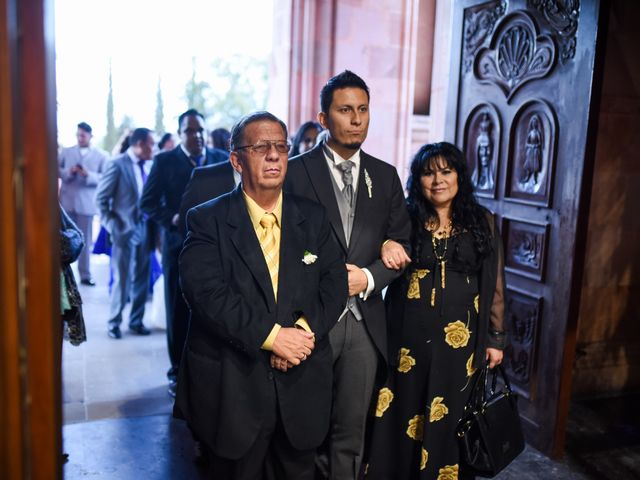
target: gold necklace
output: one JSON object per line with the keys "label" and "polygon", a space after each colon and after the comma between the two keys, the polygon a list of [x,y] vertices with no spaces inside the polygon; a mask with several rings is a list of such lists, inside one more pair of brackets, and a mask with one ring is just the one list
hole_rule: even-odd
{"label": "gold necklace", "polygon": [[425,227],[428,231],[433,234],[431,235],[441,239],[444,238],[448,238],[451,234],[452,230],[452,221],[450,218],[448,223],[441,228],[438,220],[431,218],[426,222]]}
{"label": "gold necklace", "polygon": [[[448,248],[448,242],[449,234],[443,237],[443,241],[444,247],[441,253],[439,253],[435,235],[432,234],[432,242],[433,252],[436,259],[440,264],[441,270],[441,288],[444,290],[446,286],[446,263],[447,261],[446,256]],[[436,290],[434,285],[431,294],[431,307],[435,306],[435,298]],[[449,226],[452,224],[449,222]]]}

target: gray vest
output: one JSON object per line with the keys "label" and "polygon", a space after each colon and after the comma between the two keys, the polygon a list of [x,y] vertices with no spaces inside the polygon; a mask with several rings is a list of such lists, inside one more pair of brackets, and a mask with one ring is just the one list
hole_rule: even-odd
{"label": "gray vest", "polygon": [[[330,174],[331,179],[340,214],[342,224],[347,244],[348,247],[353,226],[355,214],[355,201],[353,209],[351,209],[344,195],[332,174]],[[362,320],[362,315],[359,309],[355,296],[350,296],[347,302],[346,308],[353,314],[357,321]],[[354,189],[354,199],[357,198],[357,190]],[[343,318],[341,317],[339,321]]]}

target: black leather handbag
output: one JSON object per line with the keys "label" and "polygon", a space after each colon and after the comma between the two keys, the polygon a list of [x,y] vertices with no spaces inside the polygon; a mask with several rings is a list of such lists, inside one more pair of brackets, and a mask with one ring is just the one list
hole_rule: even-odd
{"label": "black leather handbag", "polygon": [[[464,414],[457,427],[456,431],[460,444],[461,461],[478,476],[492,478],[513,461],[524,450],[524,440],[517,405],[517,394],[512,391],[508,380],[501,365],[490,370],[487,363],[477,375],[469,401],[465,407]],[[503,381],[503,386],[497,391],[497,379],[499,373]]]}

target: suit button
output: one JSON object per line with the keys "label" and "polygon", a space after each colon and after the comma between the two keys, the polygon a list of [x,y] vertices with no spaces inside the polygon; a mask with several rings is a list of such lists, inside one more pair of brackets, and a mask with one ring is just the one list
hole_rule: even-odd
{"label": "suit button", "polygon": [[268,378],[269,380],[273,380],[274,376],[273,372],[269,371],[268,374]]}

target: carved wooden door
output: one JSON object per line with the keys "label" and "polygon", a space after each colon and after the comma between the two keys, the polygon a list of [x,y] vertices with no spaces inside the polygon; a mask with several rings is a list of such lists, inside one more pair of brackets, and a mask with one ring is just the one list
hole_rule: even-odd
{"label": "carved wooden door", "polygon": [[507,278],[507,324],[510,331],[510,345],[506,352],[505,365],[515,387],[521,395],[520,409],[527,441],[544,452],[557,455],[563,450],[564,430],[569,401],[587,217],[588,201],[582,201],[590,193],[595,132],[590,135],[597,108],[597,83],[600,2],[596,0],[527,0],[493,1],[464,0],[456,2],[454,13],[450,101],[447,122],[447,137],[464,149],[481,202],[498,215],[504,241]]}

